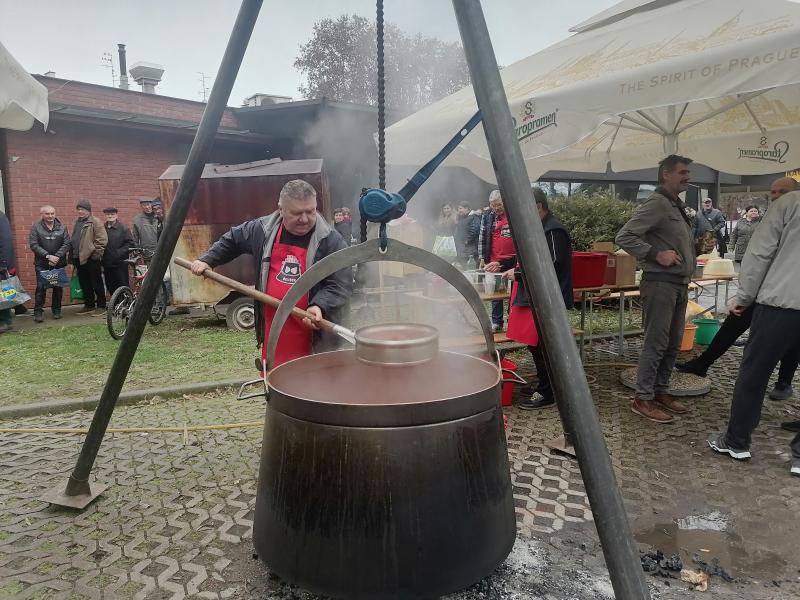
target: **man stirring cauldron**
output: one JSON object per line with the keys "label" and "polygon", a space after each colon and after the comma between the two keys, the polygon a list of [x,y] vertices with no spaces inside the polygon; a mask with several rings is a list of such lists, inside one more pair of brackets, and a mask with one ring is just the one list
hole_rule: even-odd
{"label": "man stirring cauldron", "polygon": [[[281,300],[290,288],[309,267],[330,254],[346,247],[343,237],[317,214],[316,190],[304,180],[292,180],[285,184],[279,195],[278,210],[269,215],[243,223],[229,230],[202,256],[193,262],[191,270],[196,275],[200,275],[207,269],[225,264],[243,254],[251,254],[255,260],[256,289]],[[296,305],[306,310],[314,317],[303,324],[294,319],[289,319],[281,330],[273,367],[302,356],[335,349],[339,338],[334,334],[320,330],[315,323],[324,318],[337,322],[341,320],[341,314],[352,290],[351,269],[343,269],[318,282]],[[256,302],[256,336],[258,345],[262,347],[262,360],[266,359],[266,338],[276,310]]]}

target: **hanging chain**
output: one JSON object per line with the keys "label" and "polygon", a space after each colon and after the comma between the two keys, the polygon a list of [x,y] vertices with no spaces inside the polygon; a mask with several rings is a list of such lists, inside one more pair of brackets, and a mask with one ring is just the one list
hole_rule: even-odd
{"label": "hanging chain", "polygon": [[377,38],[377,69],[378,79],[377,83],[378,99],[378,183],[380,189],[386,189],[385,148],[385,80],[384,57],[384,19],[383,0],[376,0],[377,4],[376,6],[377,20],[376,26]]}

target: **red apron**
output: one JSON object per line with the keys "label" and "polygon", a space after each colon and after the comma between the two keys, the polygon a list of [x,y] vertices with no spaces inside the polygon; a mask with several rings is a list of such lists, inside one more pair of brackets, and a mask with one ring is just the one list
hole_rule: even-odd
{"label": "red apron", "polygon": [[[284,298],[290,288],[299,278],[305,270],[307,253],[307,249],[285,244],[280,241],[284,226],[280,225],[272,250],[266,282],[265,293],[280,300]],[[289,317],[281,330],[272,368],[299,357],[310,355],[312,347],[312,331],[294,317]],[[264,304],[264,342],[262,346],[262,361],[266,359],[268,335],[276,309]],[[308,307],[308,295],[306,294],[295,305],[303,310]]]}
{"label": "red apron", "polygon": [[492,233],[492,244],[490,256],[490,262],[495,262],[516,256],[516,251],[508,222],[507,216],[505,216],[495,221]]}
{"label": "red apron", "polygon": [[512,286],[511,303],[507,326],[507,330],[506,334],[509,339],[530,346],[538,346],[538,332],[533,317],[532,309],[528,306],[515,306],[513,305],[518,288],[518,283],[515,281]]}

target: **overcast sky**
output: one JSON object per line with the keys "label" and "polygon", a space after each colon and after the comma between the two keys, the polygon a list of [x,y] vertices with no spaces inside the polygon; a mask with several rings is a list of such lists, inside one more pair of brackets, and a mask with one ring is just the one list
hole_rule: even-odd
{"label": "overcast sky", "polygon": [[[240,4],[234,0],[0,0],[0,41],[30,73],[56,72],[56,77],[111,86],[111,70],[103,66],[102,55],[110,52],[118,77],[117,43],[127,44],[128,67],[139,61],[159,63],[166,69],[157,93],[200,101],[202,88],[198,72],[206,72],[209,91]],[[298,89],[302,79],[292,66],[300,45],[310,38],[314,22],[322,18],[354,13],[374,20],[375,4],[367,0],[265,0],[228,105],[239,106],[245,97],[257,92],[301,98]],[[617,0],[484,0],[483,5],[499,64],[508,65],[568,36],[568,28],[615,4]],[[450,41],[460,39],[450,0],[385,0],[385,19],[408,33],[419,33]],[[139,87],[131,80],[132,90]]]}

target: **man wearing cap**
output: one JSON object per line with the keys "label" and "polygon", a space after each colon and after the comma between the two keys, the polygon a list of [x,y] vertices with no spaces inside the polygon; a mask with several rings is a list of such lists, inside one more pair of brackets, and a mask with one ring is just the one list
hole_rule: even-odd
{"label": "man wearing cap", "polygon": [[105,226],[108,242],[102,260],[102,264],[106,287],[109,297],[120,287],[129,286],[128,265],[125,261],[128,257],[129,250],[133,245],[133,240],[131,232],[123,223],[118,220],[118,209],[114,207],[102,209],[106,219]]}
{"label": "man wearing cap", "polygon": [[92,205],[87,199],[81,199],[76,205],[78,217],[74,224],[71,239],[71,259],[77,270],[84,297],[84,309],[76,314],[86,314],[94,312],[101,314],[105,313],[106,303],[105,291],[101,271],[101,262],[108,240],[106,232],[101,221],[92,215]]}
{"label": "man wearing cap", "polygon": [[717,247],[721,257],[727,250],[724,236],[726,224],[726,219],[723,213],[718,209],[713,207],[713,201],[709,198],[705,198],[702,202],[701,210],[697,212],[696,217],[694,235],[695,239],[699,239],[703,237],[706,232],[711,232],[717,241]]}
{"label": "man wearing cap", "polygon": [[[153,209],[153,198],[141,198],[139,201],[142,212],[135,217],[132,226],[132,234],[135,247],[142,248],[151,252],[155,252],[158,240],[159,230],[159,222]],[[150,259],[149,255],[146,259],[148,263]]]}
{"label": "man wearing cap", "polygon": [[[29,236],[29,246],[34,254],[34,265],[37,278],[34,307],[34,321],[38,323],[43,322],[44,305],[46,299],[47,285],[39,276],[39,272],[66,267],[70,244],[70,236],[67,228],[56,216],[56,209],[50,205],[45,205],[40,208],[41,219],[32,226]],[[61,319],[62,293],[62,287],[52,286],[51,308],[53,319]]]}
{"label": "man wearing cap", "polygon": [[[323,258],[346,247],[343,237],[317,213],[316,190],[303,180],[292,180],[285,184],[279,195],[278,210],[269,215],[238,225],[225,234],[202,256],[193,262],[191,270],[196,275],[201,275],[207,269],[226,264],[241,255],[251,254],[256,275],[256,289],[281,300],[304,271]],[[339,346],[336,334],[317,329],[316,322],[324,318],[341,323],[343,310],[352,291],[352,270],[348,268],[336,272],[316,284],[296,305],[312,314],[312,319],[306,319],[305,325],[294,319],[289,319],[282,329],[272,367],[311,353],[332,350]],[[256,303],[256,316],[255,331],[258,345],[262,346],[262,362],[266,357],[265,333],[269,331],[275,312],[274,308]]]}

